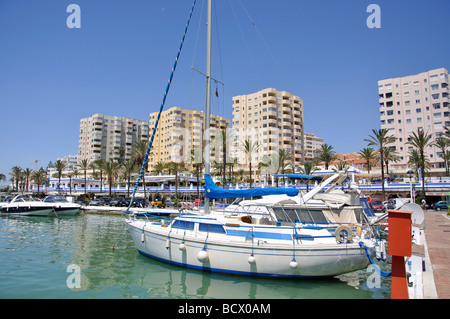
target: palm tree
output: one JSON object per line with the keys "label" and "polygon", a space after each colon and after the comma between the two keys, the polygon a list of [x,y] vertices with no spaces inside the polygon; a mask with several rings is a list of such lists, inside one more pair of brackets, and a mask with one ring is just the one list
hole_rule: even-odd
{"label": "palm tree", "polygon": [[367,147],[369,148],[364,148],[358,152],[359,156],[359,158],[365,160],[366,162],[368,173],[369,175],[373,163],[376,158],[376,154],[373,148]]}
{"label": "palm tree", "polygon": [[436,139],[434,144],[433,145],[437,147],[441,150],[443,159],[444,159],[444,164],[447,176],[449,173],[448,161],[447,160],[445,157],[446,149],[450,144],[450,140],[444,137],[440,137]]}
{"label": "palm tree", "polygon": [[21,177],[22,169],[22,168],[18,166],[14,166],[11,170],[13,171],[10,174],[14,180],[16,185],[16,191],[20,190],[19,189],[19,181]]}
{"label": "palm tree", "polygon": [[85,192],[85,196],[87,196],[87,170],[89,167],[89,160],[87,159],[82,159],[82,160],[78,162],[78,167],[82,170],[84,171],[84,179],[85,183],[84,184]]}
{"label": "palm tree", "polygon": [[258,151],[259,147],[260,149],[260,144],[259,146],[258,142],[254,142],[247,137],[245,141],[242,143],[241,148],[247,155],[248,157],[249,168],[250,184],[250,188],[252,188],[252,156],[254,152]]}
{"label": "palm tree", "polygon": [[191,151],[191,163],[192,161],[194,168],[195,166],[195,173],[197,181],[197,198],[200,199],[200,194],[199,190],[200,184],[200,171],[202,168],[204,164],[203,160],[203,156],[201,152],[196,152],[193,148]]}
{"label": "palm tree", "polygon": [[340,160],[338,164],[337,164],[335,168],[333,168],[333,171],[338,172],[342,171],[346,172],[350,167],[346,161],[342,160]]}
{"label": "palm tree", "polygon": [[166,168],[167,167],[167,163],[166,163],[162,161],[158,161],[153,167],[154,172],[155,170],[156,175],[158,175],[163,172]]}
{"label": "palm tree", "polygon": [[426,201],[425,184],[424,185],[425,177],[425,154],[426,148],[430,143],[432,136],[431,134],[425,133],[422,129],[418,128],[417,133],[412,131],[412,135],[409,136],[409,141],[405,144],[409,144],[416,148],[418,152],[420,157],[419,168],[421,169],[422,177],[422,190],[424,198]]}
{"label": "palm tree", "polygon": [[242,182],[244,179],[244,175],[245,171],[243,169],[239,169],[241,170],[238,170],[237,174],[238,174],[240,182]]}
{"label": "palm tree", "polygon": [[418,177],[418,172],[420,165],[420,155],[418,151],[414,149],[409,152],[409,158],[408,163],[409,167],[411,167]]}
{"label": "palm tree", "polygon": [[120,145],[118,149],[119,157],[119,161],[122,165],[124,163],[125,159],[125,152],[126,154],[125,148],[122,144],[121,147]]}
{"label": "palm tree", "polygon": [[373,135],[369,135],[369,139],[364,140],[368,142],[368,146],[377,146],[381,164],[382,193],[383,201],[386,197],[385,195],[384,180],[384,151],[386,146],[391,143],[395,142],[396,138],[392,135],[388,135],[389,132],[388,129],[381,129],[377,130],[372,128]]}
{"label": "palm tree", "polygon": [[40,186],[41,184],[45,184],[49,182],[48,181],[47,175],[45,171],[41,169],[42,170],[39,170],[32,172],[31,177],[33,181],[37,184],[37,193],[39,196]]}
{"label": "palm tree", "polygon": [[105,173],[107,176],[109,184],[109,195],[111,198],[112,194],[112,188],[114,181],[117,177],[121,166],[119,162],[115,162],[113,159],[109,159],[111,160],[105,162],[104,169]]}
{"label": "palm tree", "polygon": [[[230,141],[232,141],[235,134],[234,130],[228,129],[221,129],[219,133],[219,138],[217,142],[221,142],[220,146],[222,150],[223,154],[222,153],[223,159],[223,185],[225,188],[226,184],[226,168],[227,164],[228,154],[229,153],[227,147],[229,145]],[[231,179],[231,174],[230,177]]]}
{"label": "palm tree", "polygon": [[446,150],[444,154],[443,155],[444,161],[446,161],[448,170],[447,175],[450,175],[450,169],[449,165],[450,161],[450,150]]}
{"label": "palm tree", "polygon": [[131,159],[129,159],[122,164],[122,178],[125,180],[127,180],[127,197],[129,197],[129,192],[131,176],[134,171],[135,166],[136,162]]}
{"label": "palm tree", "polygon": [[[316,169],[317,164],[317,160],[312,160],[314,161],[303,163],[303,167],[300,167],[300,172],[306,175],[311,175]],[[307,191],[309,191],[309,180],[306,181]]]}
{"label": "palm tree", "polygon": [[318,151],[319,155],[319,159],[325,163],[325,168],[327,171],[331,162],[337,159],[337,157],[335,151],[333,151],[333,146],[329,145],[326,143],[321,146],[321,147]]}
{"label": "palm tree", "polygon": [[104,168],[105,162],[106,161],[102,159],[98,159],[93,162],[93,163],[95,166],[100,172],[100,193],[102,193],[103,175]]}
{"label": "palm tree", "polygon": [[291,154],[288,150],[282,149],[281,148],[278,152],[278,163],[279,167],[278,172],[281,168],[281,174],[285,175],[285,171],[286,163],[284,162],[291,160],[292,155]]}
{"label": "palm tree", "polygon": [[27,168],[22,172],[23,174],[23,176],[25,180],[26,185],[25,183],[25,186],[26,190],[28,193],[29,187],[29,182],[31,178],[32,170],[28,168]]}
{"label": "palm tree", "polygon": [[183,163],[177,163],[172,161],[167,163],[167,167],[170,171],[174,171],[175,173],[175,195],[177,199],[178,197],[178,183],[179,185],[178,177],[178,173],[180,169],[183,165]]}
{"label": "palm tree", "polygon": [[58,159],[55,163],[54,166],[54,167],[57,171],[58,175],[58,193],[60,190],[60,181],[62,174],[62,173],[66,166],[66,163]]}
{"label": "palm tree", "polygon": [[4,174],[0,174],[0,181],[6,181],[6,176]]}
{"label": "palm tree", "polygon": [[[138,141],[133,144],[132,157],[136,164],[141,167],[144,165],[145,157],[148,147],[148,141],[146,140],[140,140],[142,141]],[[144,168],[142,178],[144,189],[144,198],[146,198],[145,179],[145,173],[148,169]],[[146,162],[145,165],[147,164]]]}
{"label": "palm tree", "polygon": [[389,165],[388,167],[389,162],[397,162],[400,158],[398,155],[398,154],[395,149],[395,147],[386,147],[384,151],[384,160],[386,167],[386,173],[389,174]]}
{"label": "palm tree", "polygon": [[68,173],[66,173],[67,178],[68,176],[69,178],[69,194],[71,194],[72,183],[72,179],[74,175],[75,177],[75,173],[72,171]]}

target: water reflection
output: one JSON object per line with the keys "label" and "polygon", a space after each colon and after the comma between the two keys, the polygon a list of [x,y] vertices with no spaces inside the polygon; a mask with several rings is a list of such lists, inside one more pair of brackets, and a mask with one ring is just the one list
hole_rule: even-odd
{"label": "water reflection", "polygon": [[[4,264],[3,273],[12,272],[17,276],[1,283],[11,287],[10,296],[15,298],[199,298],[252,299],[289,299],[312,298],[318,299],[333,298],[389,298],[389,279],[383,279],[381,288],[368,289],[366,282],[367,273],[362,271],[327,279],[304,279],[300,280],[257,278],[201,272],[159,262],[138,254],[128,232],[122,216],[82,215],[73,217],[49,218],[35,217],[0,219],[2,241],[0,248],[0,259],[8,258]],[[81,289],[69,289],[66,285],[68,264],[77,264],[81,270]],[[45,276],[35,276],[36,269],[41,269]]]}

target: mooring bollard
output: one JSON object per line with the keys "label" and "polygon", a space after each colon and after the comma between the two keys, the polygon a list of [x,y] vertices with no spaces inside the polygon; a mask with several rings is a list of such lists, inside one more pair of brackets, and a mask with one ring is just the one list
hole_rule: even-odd
{"label": "mooring bollard", "polygon": [[411,218],[412,212],[389,210],[388,213],[388,231],[389,253],[392,257],[391,291],[391,299],[408,299],[408,294],[406,273],[405,264],[405,257],[411,257],[412,235],[412,229]]}

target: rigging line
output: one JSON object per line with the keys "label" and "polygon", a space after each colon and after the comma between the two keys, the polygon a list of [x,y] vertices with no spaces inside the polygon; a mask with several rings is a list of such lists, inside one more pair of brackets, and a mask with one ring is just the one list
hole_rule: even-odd
{"label": "rigging line", "polygon": [[[220,41],[219,30],[218,21],[218,17],[216,9],[217,6],[215,2],[213,6],[214,10],[216,27],[217,41],[218,53],[219,57],[220,73],[220,77],[223,81],[224,76],[221,50]],[[219,99],[217,99],[218,101],[218,112],[220,116],[224,117],[224,104],[220,105]],[[221,83],[224,87],[224,83],[217,81],[216,82],[216,97],[218,97],[218,89],[217,82]]]}
{"label": "rigging line", "polygon": [[[291,83],[287,78],[280,65],[274,55],[268,44],[257,27],[254,21],[247,10],[243,4],[241,0],[239,0],[239,2],[244,11],[258,34],[269,53],[285,81],[288,86],[292,88],[294,87]],[[318,131],[314,124],[314,121],[308,121],[308,122],[312,128],[311,130],[315,133],[315,137],[316,135]],[[304,106],[303,104],[303,115],[305,118]],[[303,119],[303,123],[305,123],[304,117]]]}
{"label": "rigging line", "polygon": [[258,80],[260,87],[264,87],[263,86],[261,79],[261,78],[257,69],[250,50],[240,24],[235,10],[230,0],[228,0],[229,4],[231,8],[235,19],[239,29],[242,38],[248,54],[255,73],[258,79]]}
{"label": "rigging line", "polygon": [[[129,211],[132,204],[134,200],[137,188],[141,178],[145,172],[145,167],[147,164],[149,154],[152,147],[153,142],[161,115],[165,104],[166,99],[173,77],[181,52],[187,32],[191,19],[196,2],[196,0],[194,0],[184,32],[178,51],[168,82],[159,111],[148,146],[144,159],[138,178],[135,185],[130,203],[127,209]],[[145,191],[145,184],[144,189]]]}
{"label": "rigging line", "polygon": [[195,86],[194,73],[192,69],[195,61],[197,50],[198,42],[203,14],[204,6],[205,1],[203,0],[200,12],[199,22],[198,23],[196,36],[195,40],[194,51],[192,59],[191,68],[191,83],[190,81],[191,86],[190,99],[189,104],[192,109],[194,92],[195,90]]}
{"label": "rigging line", "polygon": [[241,0],[239,0],[239,2],[244,11],[247,15],[251,23],[255,29],[269,53],[277,67],[282,76],[286,82],[287,86],[291,86],[291,85],[277,60],[274,55],[268,44],[257,27],[254,21],[245,7]]}

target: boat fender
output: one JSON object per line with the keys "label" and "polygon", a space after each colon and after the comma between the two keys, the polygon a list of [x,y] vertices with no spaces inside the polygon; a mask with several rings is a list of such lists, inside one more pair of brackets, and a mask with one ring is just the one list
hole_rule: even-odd
{"label": "boat fender", "polygon": [[167,239],[166,242],[165,248],[167,249],[171,248],[170,247],[171,242],[170,239]]}
{"label": "boat fender", "polygon": [[379,245],[376,246],[376,257],[378,260],[386,258],[385,257],[386,250],[385,247],[385,243],[384,241],[380,241]]}
{"label": "boat fender", "polygon": [[143,231],[141,234],[141,242],[144,243],[145,239],[145,235]]}
{"label": "boat fender", "polygon": [[252,264],[255,263],[255,258],[253,254],[249,256],[248,259],[248,263]]}
{"label": "boat fender", "polygon": [[294,258],[290,263],[290,268],[293,269],[297,268],[298,266],[298,264]]}
{"label": "boat fender", "polygon": [[350,227],[345,225],[342,225],[337,228],[335,232],[335,237],[337,242],[343,242],[345,238],[346,242],[351,242],[353,236],[352,231]]}
{"label": "boat fender", "polygon": [[186,248],[186,246],[183,241],[179,246],[178,248],[180,251],[184,251]]}
{"label": "boat fender", "polygon": [[204,249],[202,249],[197,255],[197,259],[201,262],[206,262],[208,259],[208,252]]}

